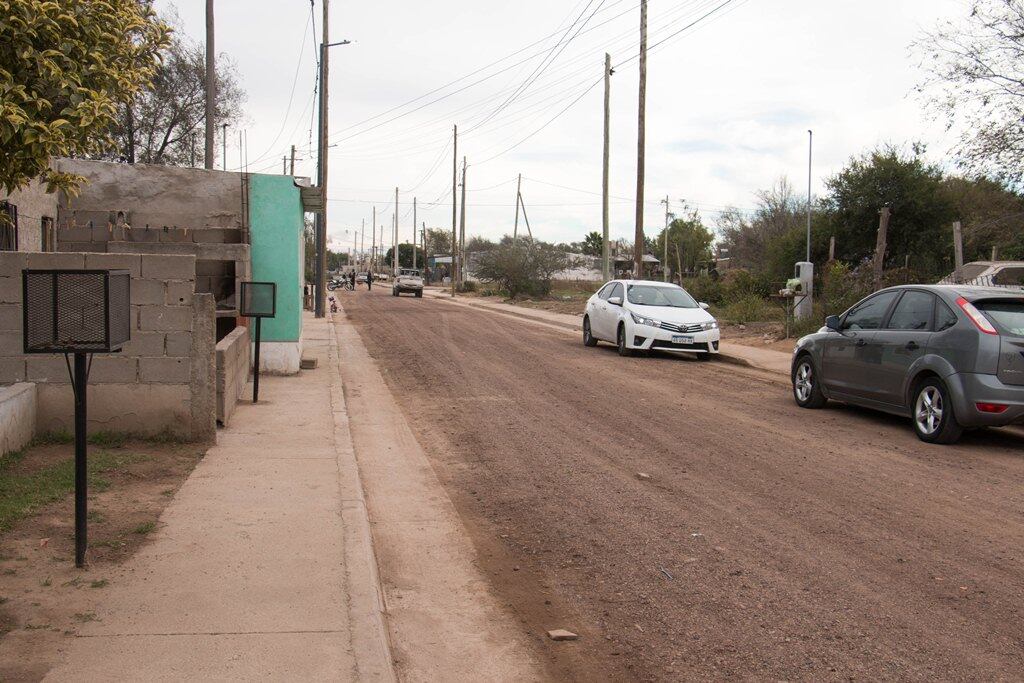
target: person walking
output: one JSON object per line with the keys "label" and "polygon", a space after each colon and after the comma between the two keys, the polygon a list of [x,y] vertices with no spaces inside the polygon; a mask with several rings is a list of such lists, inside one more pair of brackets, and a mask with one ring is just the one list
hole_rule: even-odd
{"label": "person walking", "polygon": [[372,291],[372,287],[373,275],[372,271],[367,271],[366,281],[368,289],[368,291]]}
{"label": "person walking", "polygon": [[351,285],[351,290],[355,292],[356,278],[356,274],[354,268],[350,273],[350,277],[349,277]]}

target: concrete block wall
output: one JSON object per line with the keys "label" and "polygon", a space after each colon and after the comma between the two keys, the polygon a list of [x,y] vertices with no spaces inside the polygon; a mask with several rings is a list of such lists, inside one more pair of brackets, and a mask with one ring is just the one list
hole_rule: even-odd
{"label": "concrete block wall", "polygon": [[36,428],[39,432],[73,429],[73,398],[65,359],[59,355],[22,355],[21,271],[26,268],[121,268],[131,272],[131,339],[120,353],[94,355],[89,378],[89,429],[151,434],[168,432],[185,439],[201,440],[211,437],[215,431],[214,328],[214,303],[211,295],[184,295],[194,289],[196,258],[189,256],[141,255],[86,253],[0,253],[0,385],[26,381],[36,383],[37,401]]}
{"label": "concrete block wall", "polygon": [[245,327],[239,326],[220,341],[216,348],[217,417],[218,424],[227,426],[236,404],[246,392],[251,367],[249,330]]}
{"label": "concrete block wall", "polygon": [[36,417],[36,389],[33,383],[18,383],[7,387],[0,387],[0,459],[7,454],[21,449],[34,438]]}

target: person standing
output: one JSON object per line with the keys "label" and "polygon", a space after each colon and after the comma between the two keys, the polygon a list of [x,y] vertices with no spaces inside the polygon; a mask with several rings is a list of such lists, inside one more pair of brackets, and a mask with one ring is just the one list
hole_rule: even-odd
{"label": "person standing", "polygon": [[372,287],[373,275],[372,271],[367,271],[366,279],[368,290],[368,291],[372,291]]}

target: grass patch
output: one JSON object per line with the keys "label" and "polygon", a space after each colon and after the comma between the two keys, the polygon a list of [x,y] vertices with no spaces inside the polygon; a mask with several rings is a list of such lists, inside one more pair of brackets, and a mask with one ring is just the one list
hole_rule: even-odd
{"label": "grass patch", "polygon": [[87,613],[75,613],[74,616],[75,620],[80,623],[86,623],[99,620],[94,612],[89,612]]}
{"label": "grass patch", "polygon": [[[21,459],[11,460],[5,459],[0,465],[0,532],[8,531],[14,523],[45,505],[59,500],[74,490],[74,467],[73,456],[29,474],[17,473],[14,466]],[[88,461],[88,481],[91,490],[104,491],[110,486],[110,481],[101,475],[124,468],[129,463],[137,461],[141,458],[130,454],[114,454],[101,451],[90,455]]]}
{"label": "grass patch", "polygon": [[98,589],[105,588],[109,583],[107,579],[101,579],[97,580],[93,580],[90,584],[90,588]]}
{"label": "grass patch", "polygon": [[50,587],[52,584],[52,578],[48,577],[41,582],[41,586],[46,587]]}
{"label": "grass patch", "polygon": [[74,442],[74,435],[65,430],[55,430],[38,435],[32,440],[32,445],[55,445],[70,444]]}
{"label": "grass patch", "polygon": [[156,522],[152,521],[148,521],[138,525],[133,529],[133,533],[143,535],[148,534],[155,530],[156,526]]}
{"label": "grass patch", "polygon": [[100,431],[89,435],[88,442],[92,445],[102,448],[109,448],[116,449],[123,448],[129,439],[129,435],[123,433],[107,431]]}

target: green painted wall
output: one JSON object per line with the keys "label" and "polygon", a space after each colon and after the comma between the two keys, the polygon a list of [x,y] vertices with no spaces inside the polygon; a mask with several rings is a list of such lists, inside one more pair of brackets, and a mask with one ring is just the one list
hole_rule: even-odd
{"label": "green painted wall", "polygon": [[302,294],[302,246],[303,212],[299,190],[290,176],[252,174],[250,178],[250,234],[253,281],[271,281],[277,283],[277,306],[275,319],[263,319],[261,331],[262,341],[297,341],[301,334]]}

